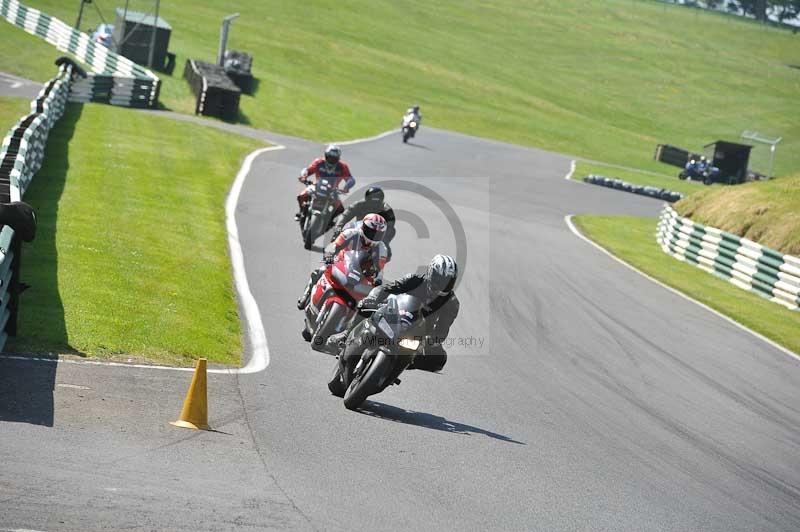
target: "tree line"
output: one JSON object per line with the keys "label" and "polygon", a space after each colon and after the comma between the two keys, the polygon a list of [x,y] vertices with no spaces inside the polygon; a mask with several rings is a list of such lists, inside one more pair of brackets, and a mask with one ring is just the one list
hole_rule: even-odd
{"label": "tree line", "polygon": [[740,12],[753,16],[759,20],[767,20],[768,14],[775,16],[778,20],[783,21],[797,17],[800,13],[800,0],[707,0],[703,3],[710,9],[728,9],[729,11]]}

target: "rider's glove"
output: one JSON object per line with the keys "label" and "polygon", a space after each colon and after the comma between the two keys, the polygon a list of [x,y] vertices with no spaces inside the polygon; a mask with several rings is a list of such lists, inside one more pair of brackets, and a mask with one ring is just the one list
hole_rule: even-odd
{"label": "rider's glove", "polygon": [[358,302],[357,307],[360,310],[369,309],[373,309],[377,307],[377,301],[369,298],[365,298]]}
{"label": "rider's glove", "polygon": [[326,254],[323,254],[323,262],[328,265],[333,264],[334,260],[334,255],[328,253],[324,253]]}

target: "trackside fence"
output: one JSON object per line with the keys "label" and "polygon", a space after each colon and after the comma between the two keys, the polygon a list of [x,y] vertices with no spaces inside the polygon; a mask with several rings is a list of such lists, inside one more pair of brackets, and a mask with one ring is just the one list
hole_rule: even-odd
{"label": "trackside fence", "polygon": [[31,103],[31,112],[19,120],[11,129],[3,140],[0,149],[0,203],[7,203],[13,201],[20,201],[35,174],[41,167],[43,161],[46,142],[50,131],[57,120],[63,115],[70,89],[73,66],[69,64],[62,64],[56,77],[47,82],[37,97]]}
{"label": "trackside fence", "polygon": [[657,241],[664,251],[675,258],[692,264],[741,288],[753,292],[796,312],[800,306],[800,258],[783,254],[752,241],[712,227],[702,225],[679,215],[670,205],[665,205],[660,217],[657,232]]}
{"label": "trackside fence", "polygon": [[61,60],[58,75],[46,83],[37,97],[31,103],[31,111],[13,126],[3,140],[0,149],[0,204],[3,223],[14,224],[14,228],[10,225],[3,225],[0,231],[0,350],[4,347],[8,336],[15,336],[17,332],[17,312],[19,303],[21,259],[21,241],[31,241],[35,234],[35,216],[27,205],[19,203],[35,175],[42,165],[46,143],[50,131],[56,122],[63,114],[70,91],[74,65],[70,62]]}
{"label": "trackside fence", "polygon": [[154,107],[157,103],[161,80],[151,71],[110,50],[104,46],[92,41],[88,35],[73,28],[62,21],[38,10],[25,6],[17,0],[0,0],[0,17],[29,33],[39,37],[53,45],[59,50],[70,53],[89,66],[93,72],[72,84],[69,99],[78,102],[99,102],[128,107]]}

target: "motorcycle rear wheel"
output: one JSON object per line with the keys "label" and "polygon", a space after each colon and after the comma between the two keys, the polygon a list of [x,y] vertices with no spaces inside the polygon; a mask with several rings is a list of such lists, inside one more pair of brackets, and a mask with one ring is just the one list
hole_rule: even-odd
{"label": "motorcycle rear wheel", "polygon": [[391,369],[392,361],[385,352],[379,351],[353,379],[347,389],[344,395],[344,406],[350,410],[355,410],[362,405],[368,396],[376,392],[382,382],[386,377]]}

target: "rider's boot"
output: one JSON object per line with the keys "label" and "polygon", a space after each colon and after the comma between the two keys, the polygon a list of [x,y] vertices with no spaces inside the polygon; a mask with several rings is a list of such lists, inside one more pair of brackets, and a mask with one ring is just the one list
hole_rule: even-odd
{"label": "rider's boot", "polygon": [[314,286],[324,271],[324,269],[313,270],[310,275],[308,283],[304,291],[302,296],[298,299],[297,304],[297,308],[300,310],[304,310],[307,305],[309,301],[312,290]]}

